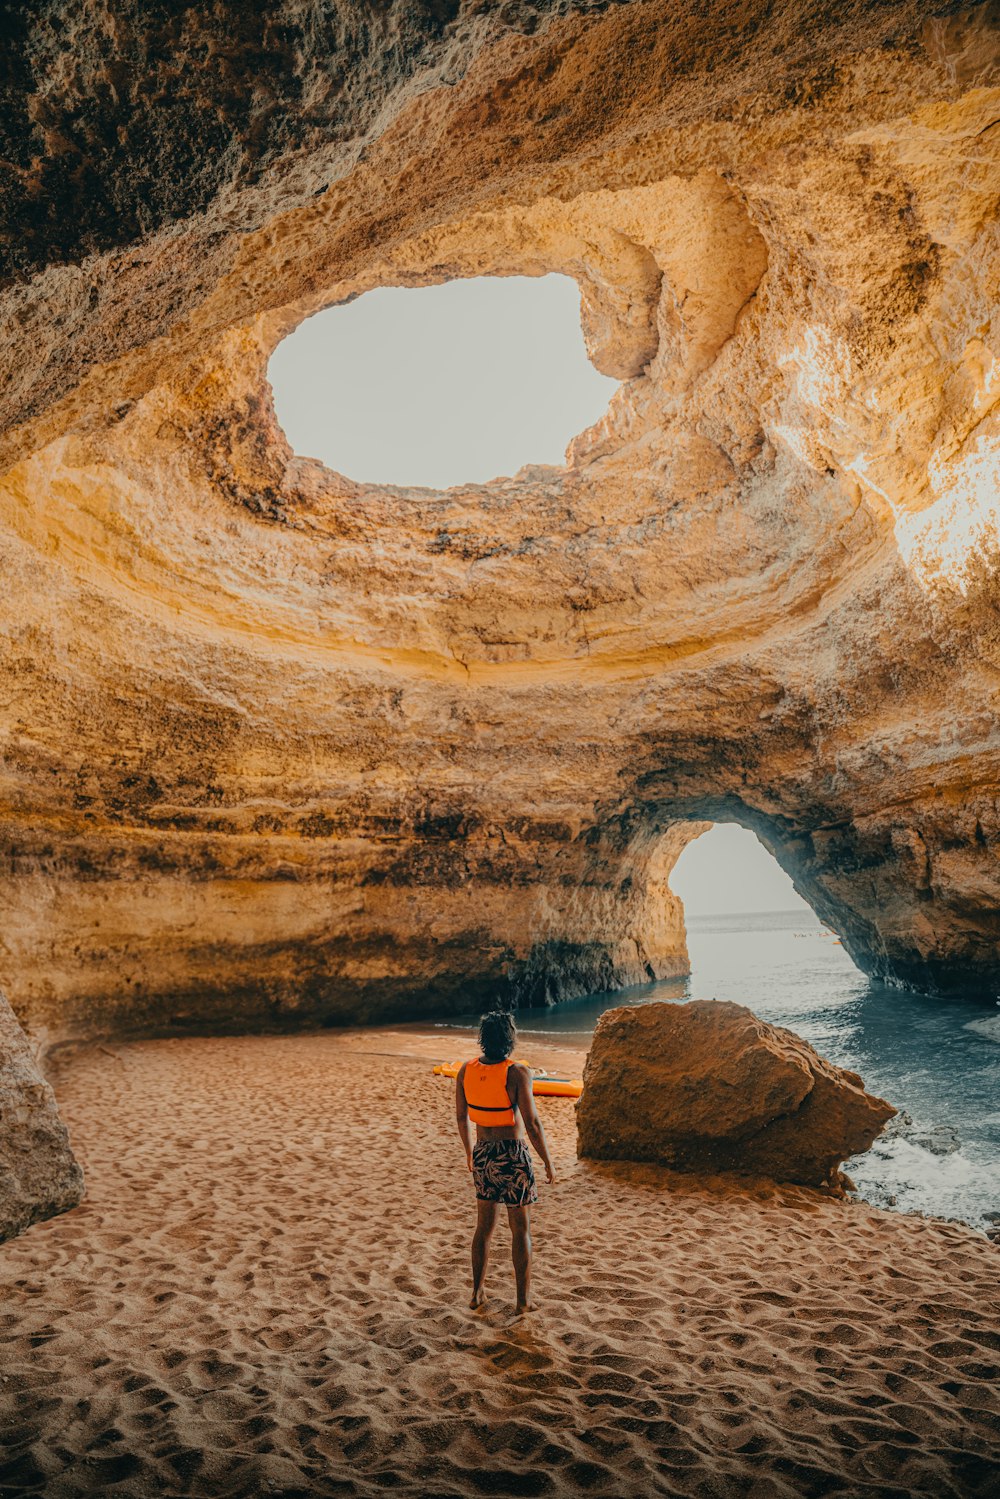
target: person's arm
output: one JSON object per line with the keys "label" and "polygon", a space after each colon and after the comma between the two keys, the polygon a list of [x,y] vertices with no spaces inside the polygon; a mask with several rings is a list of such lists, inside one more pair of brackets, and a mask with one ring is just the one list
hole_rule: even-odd
{"label": "person's arm", "polygon": [[555,1180],[553,1167],[549,1154],[544,1128],[537,1112],[533,1095],[531,1073],[527,1066],[513,1063],[509,1072],[514,1075],[515,1085],[515,1096],[514,1101],[521,1114],[527,1135],[545,1167],[547,1183]]}
{"label": "person's arm", "polygon": [[463,1064],[456,1078],[456,1116],[459,1135],[464,1146],[469,1170],[473,1169],[472,1151],[473,1147],[473,1125],[470,1119],[464,1089],[465,1064]]}

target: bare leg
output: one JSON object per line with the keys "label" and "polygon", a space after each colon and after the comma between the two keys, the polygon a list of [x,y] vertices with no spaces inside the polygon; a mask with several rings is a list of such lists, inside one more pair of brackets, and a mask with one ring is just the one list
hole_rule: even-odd
{"label": "bare leg", "polygon": [[531,1255],[532,1249],[530,1231],[530,1206],[508,1207],[508,1219],[512,1236],[512,1256],[515,1275],[517,1296],[516,1313],[523,1313],[534,1309],[531,1300]]}
{"label": "bare leg", "polygon": [[490,1243],[496,1219],[497,1204],[478,1200],[477,1205],[478,1212],[477,1225],[472,1244],[472,1258],[473,1292],[470,1304],[473,1309],[479,1308],[485,1300],[484,1284],[488,1262]]}

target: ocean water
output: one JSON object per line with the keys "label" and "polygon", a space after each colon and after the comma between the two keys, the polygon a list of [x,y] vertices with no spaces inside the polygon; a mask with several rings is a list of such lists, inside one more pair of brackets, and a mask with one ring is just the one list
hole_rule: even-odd
{"label": "ocean water", "polygon": [[904,1137],[885,1141],[844,1164],[862,1196],[881,1206],[962,1219],[983,1228],[985,1212],[1000,1212],[1000,1010],[993,995],[978,1003],[939,1000],[871,983],[855,967],[835,937],[808,911],[689,918],[688,942],[693,972],[688,980],[663,982],[586,998],[542,1010],[523,1010],[517,1019],[521,1036],[560,1037],[586,1048],[600,1014],[614,1006],[659,1000],[722,999],[744,1003],[762,1018],[795,1031],[831,1061],[860,1073],[868,1089],[910,1114],[916,1127],[950,1126],[958,1135],[959,1149],[940,1156]]}

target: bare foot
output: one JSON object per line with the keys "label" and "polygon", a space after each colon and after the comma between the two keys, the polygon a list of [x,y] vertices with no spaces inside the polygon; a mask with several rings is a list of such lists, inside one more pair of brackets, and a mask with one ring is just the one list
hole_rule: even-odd
{"label": "bare foot", "polygon": [[470,1303],[470,1308],[474,1310],[478,1309],[484,1305],[487,1299],[486,1292],[482,1287],[474,1291]]}
{"label": "bare foot", "polygon": [[536,1304],[533,1302],[528,1302],[524,1304],[516,1304],[514,1313],[515,1317],[519,1317],[536,1310]]}

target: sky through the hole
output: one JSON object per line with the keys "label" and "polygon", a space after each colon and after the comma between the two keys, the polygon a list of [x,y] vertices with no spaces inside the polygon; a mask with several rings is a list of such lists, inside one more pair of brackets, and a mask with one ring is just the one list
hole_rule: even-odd
{"label": "sky through the hole", "polygon": [[796,892],[791,880],[751,831],[734,824],[725,823],[716,825],[688,846],[681,855],[670,878],[670,887],[682,899],[688,916],[802,910],[808,909],[807,904]]}
{"label": "sky through the hole", "polygon": [[294,450],[358,481],[441,488],[513,474],[523,464],[562,464],[567,442],[602,416],[618,383],[596,372],[586,356],[580,324],[578,287],[568,276],[479,278],[424,288],[381,288],[309,318],[274,351],[269,369],[278,417]]}

